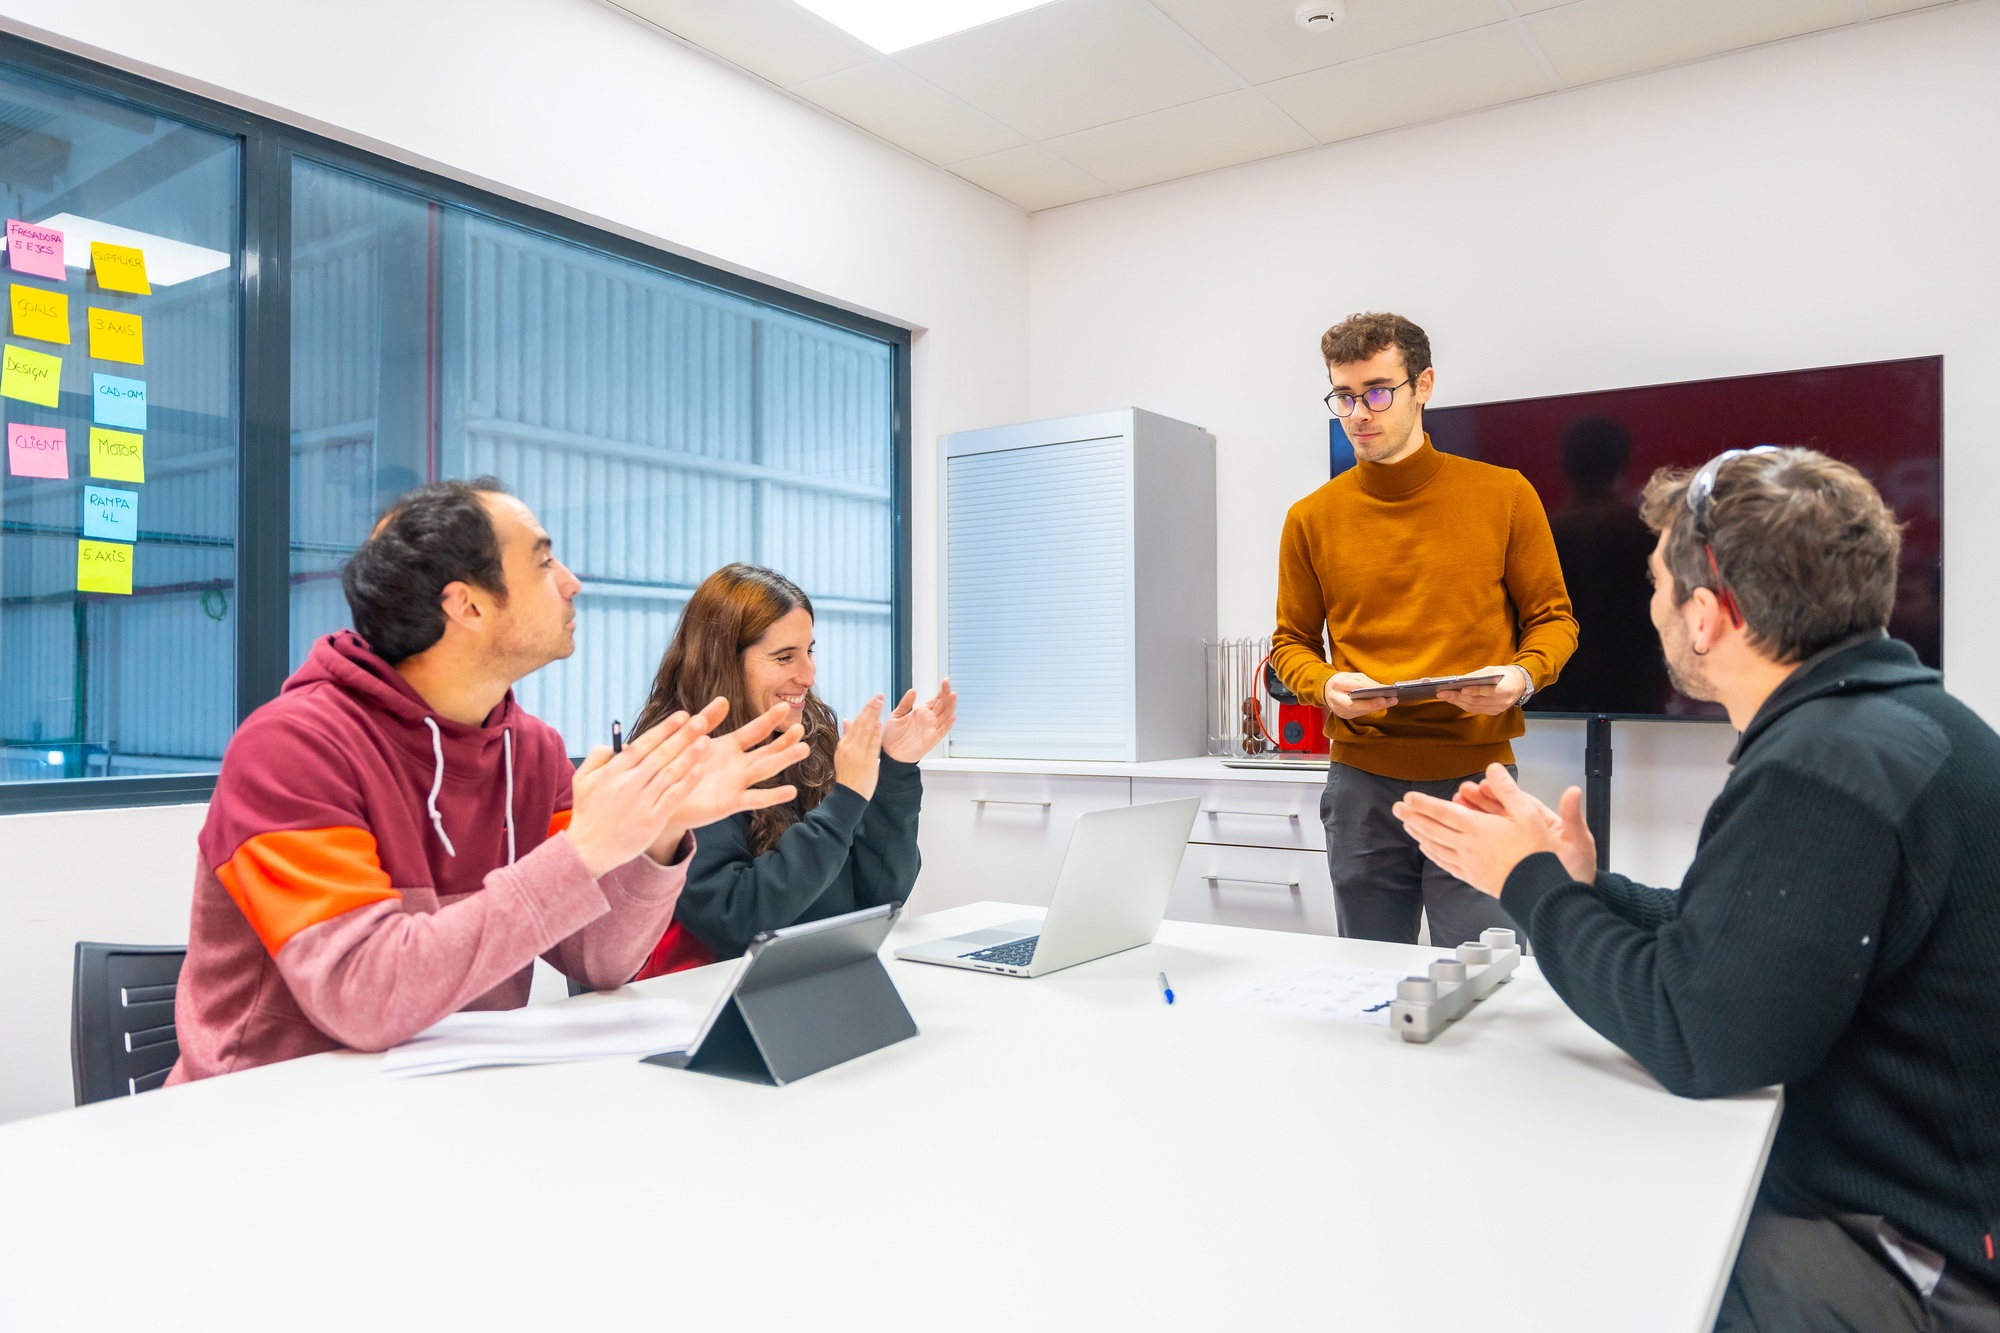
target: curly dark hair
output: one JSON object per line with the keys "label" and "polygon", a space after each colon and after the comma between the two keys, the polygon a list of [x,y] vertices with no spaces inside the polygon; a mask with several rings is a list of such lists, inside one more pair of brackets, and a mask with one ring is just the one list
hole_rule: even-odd
{"label": "curly dark hair", "polygon": [[1423,329],[1405,317],[1392,313],[1366,312],[1351,315],[1325,332],[1321,340],[1322,358],[1330,364],[1337,365],[1366,360],[1387,348],[1394,347],[1401,353],[1407,375],[1414,378],[1433,365],[1430,341]]}
{"label": "curly dark hair", "polygon": [[341,569],[341,580],[355,629],[375,653],[393,665],[433,647],[443,635],[445,620],[440,598],[448,584],[462,582],[483,589],[505,602],[506,586],[498,535],[481,495],[506,492],[506,486],[491,475],[469,480],[447,480],[420,486],[398,497],[382,514],[371,533]]}
{"label": "curly dark hair", "polygon": [[[661,662],[649,697],[632,729],[635,737],[677,711],[695,712],[718,696],[728,700],[729,712],[718,733],[742,726],[754,717],[746,696],[742,665],[744,652],[760,640],[775,622],[796,609],[813,615],[812,602],[797,585],[769,568],[734,562],[710,574],[691,595]],[[825,799],[835,783],[834,752],[839,740],[839,721],[831,708],[814,692],[806,694],[803,712],[808,757],[762,785],[794,784],[799,792],[793,801],[752,812],[750,847],[758,855],[774,847],[785,831]]]}

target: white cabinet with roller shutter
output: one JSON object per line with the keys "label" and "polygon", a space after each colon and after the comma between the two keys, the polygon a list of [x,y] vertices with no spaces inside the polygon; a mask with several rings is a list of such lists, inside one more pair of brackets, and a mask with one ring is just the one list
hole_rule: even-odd
{"label": "white cabinet with roller shutter", "polygon": [[1205,740],[1202,644],[1215,627],[1214,438],[1202,429],[1133,408],[947,435],[940,440],[945,559],[944,664],[961,697],[958,723],[948,743],[951,757],[1138,762],[1199,754]]}

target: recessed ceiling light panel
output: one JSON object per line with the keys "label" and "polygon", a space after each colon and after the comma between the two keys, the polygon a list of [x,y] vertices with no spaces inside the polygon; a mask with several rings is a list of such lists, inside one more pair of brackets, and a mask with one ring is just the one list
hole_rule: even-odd
{"label": "recessed ceiling light panel", "polygon": [[1051,0],[796,0],[803,7],[883,53],[892,53],[1042,6]]}

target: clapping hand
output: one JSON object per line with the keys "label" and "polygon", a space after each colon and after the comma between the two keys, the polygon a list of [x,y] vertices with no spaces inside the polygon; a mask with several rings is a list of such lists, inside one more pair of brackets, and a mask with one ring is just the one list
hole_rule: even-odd
{"label": "clapping hand", "polygon": [[883,725],[882,751],[902,763],[916,763],[942,740],[955,722],[957,695],[946,678],[933,697],[919,704],[914,689],[909,690]]}
{"label": "clapping hand", "polygon": [[883,732],[882,712],[884,697],[877,694],[845,725],[834,756],[836,782],[866,799],[872,799],[878,781]]}
{"label": "clapping hand", "polygon": [[1457,799],[1448,802],[1417,792],[1409,792],[1391,808],[1428,859],[1464,882],[1497,899],[1514,868],[1531,854],[1556,851],[1575,878],[1575,868],[1566,852],[1575,853],[1577,835],[1570,826],[1581,827],[1580,793],[1573,788],[1562,798],[1565,808],[1575,807],[1575,821],[1555,818],[1545,805],[1522,791],[1503,765],[1495,763],[1480,784],[1463,784]]}
{"label": "clapping hand", "polygon": [[[796,788],[790,785],[757,786],[810,756],[810,749],[802,740],[804,726],[795,724],[780,730],[791,709],[783,702],[730,733],[709,738],[704,760],[687,782],[675,820],[687,828],[698,828],[737,813],[780,804],[795,798]],[[727,701],[718,697],[700,715],[714,714],[718,721],[727,711]],[[654,859],[665,861],[678,843],[678,837]]]}
{"label": "clapping hand", "polygon": [[663,864],[674,856],[688,830],[741,811],[781,803],[797,794],[792,786],[758,788],[754,786],[807,757],[801,727],[794,726],[770,745],[755,749],[787,716],[782,704],[744,727],[719,738],[708,734],[728,713],[727,701],[719,698],[694,715],[678,711],[633,740],[615,757],[607,746],[594,747],[574,776],[574,812],[567,836],[593,877],[600,877],[644,852]]}

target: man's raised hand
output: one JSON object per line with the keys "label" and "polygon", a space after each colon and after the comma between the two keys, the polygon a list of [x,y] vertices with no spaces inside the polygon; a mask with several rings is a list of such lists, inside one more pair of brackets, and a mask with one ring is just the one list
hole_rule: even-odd
{"label": "man's raised hand", "polygon": [[572,817],[567,836],[592,876],[598,878],[660,843],[667,832],[674,831],[682,794],[680,788],[698,768],[710,743],[707,734],[726,711],[712,706],[693,716],[679,711],[630,741],[615,757],[608,747],[595,747],[575,773]]}

